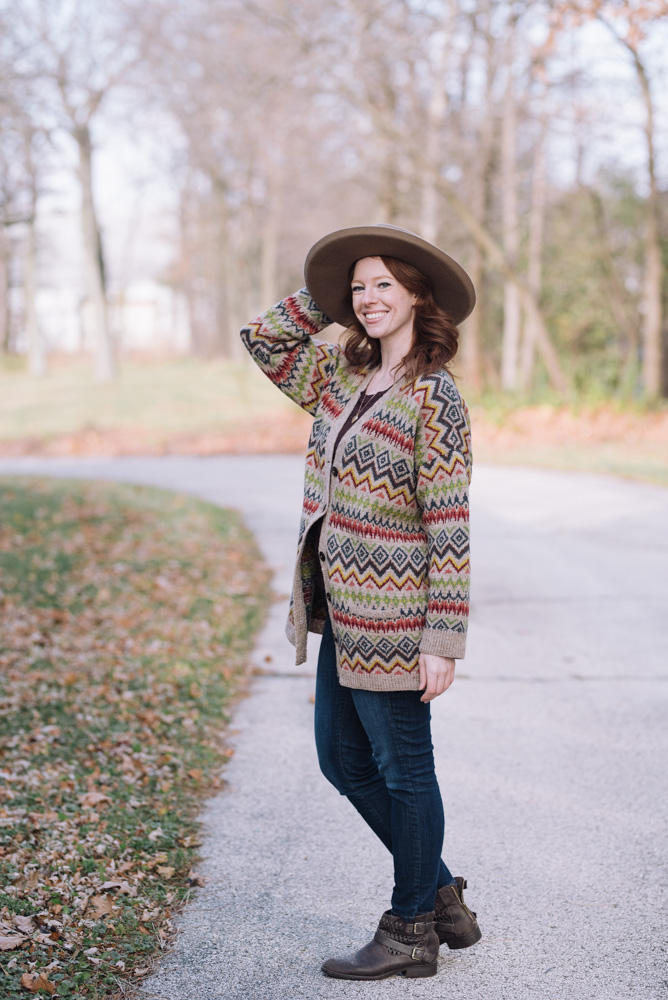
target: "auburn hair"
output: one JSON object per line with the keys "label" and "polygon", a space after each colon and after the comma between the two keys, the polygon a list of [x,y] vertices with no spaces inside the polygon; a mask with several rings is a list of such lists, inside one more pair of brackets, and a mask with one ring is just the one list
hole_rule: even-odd
{"label": "auburn hair", "polygon": [[[416,296],[414,311],[414,334],[411,348],[403,359],[404,379],[408,381],[444,369],[450,373],[449,364],[456,354],[458,346],[459,331],[449,314],[435,302],[430,281],[414,266],[397,258],[381,256],[381,260],[393,277],[412,294]],[[379,340],[369,336],[360,322],[356,321],[346,331],[344,343],[344,354],[348,363],[355,368],[375,368],[381,364],[381,350]],[[352,282],[355,265],[353,263],[349,277]]]}

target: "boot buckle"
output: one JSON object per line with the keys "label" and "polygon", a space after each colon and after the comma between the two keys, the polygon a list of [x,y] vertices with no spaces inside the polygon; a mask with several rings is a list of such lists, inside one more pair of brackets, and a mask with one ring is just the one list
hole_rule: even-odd
{"label": "boot buckle", "polygon": [[411,953],[411,959],[418,961],[422,961],[424,956],[425,948],[414,947]]}
{"label": "boot buckle", "polygon": [[412,931],[413,935],[423,935],[426,931],[426,927],[425,923],[422,922],[418,923],[414,923]]}

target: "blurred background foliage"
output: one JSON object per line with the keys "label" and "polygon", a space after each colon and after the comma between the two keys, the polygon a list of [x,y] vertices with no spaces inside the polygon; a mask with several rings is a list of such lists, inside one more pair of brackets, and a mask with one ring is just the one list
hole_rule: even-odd
{"label": "blurred background foliage", "polygon": [[[473,400],[626,402],[655,408],[668,393],[666,163],[668,12],[667,0],[531,0],[190,0],[25,0],[19,5],[0,0],[0,346],[5,358],[0,388],[11,413],[2,437],[21,435],[11,422],[26,402],[28,380],[51,373],[62,389],[33,397],[53,416],[63,393],[80,394],[86,377],[64,377],[67,358],[89,358],[90,382],[111,382],[131,359],[169,365],[159,385],[170,386],[176,358],[216,360],[234,381],[244,364],[237,329],[252,316],[302,284],[303,255],[319,235],[339,227],[383,221],[402,225],[441,245],[469,270],[479,291],[478,306],[463,328],[457,372]],[[244,390],[226,391],[236,413],[244,412]],[[184,360],[183,379],[203,379]]]}

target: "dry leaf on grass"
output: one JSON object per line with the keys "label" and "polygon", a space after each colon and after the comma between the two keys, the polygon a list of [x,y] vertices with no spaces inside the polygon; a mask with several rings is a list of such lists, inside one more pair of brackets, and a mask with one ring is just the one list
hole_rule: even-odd
{"label": "dry leaf on grass", "polygon": [[21,986],[31,992],[36,993],[43,992],[49,995],[55,994],[56,990],[56,984],[48,980],[47,973],[43,972],[37,973],[27,972],[22,975],[20,982]]}
{"label": "dry leaf on grass", "polygon": [[29,935],[33,933],[34,927],[33,918],[32,916],[14,915],[13,920],[15,926],[22,934]]}
{"label": "dry leaf on grass", "polygon": [[92,790],[79,797],[79,800],[84,807],[97,807],[106,804],[111,804],[111,799],[103,793]]}
{"label": "dry leaf on grass", "polygon": [[118,890],[119,895],[125,894],[133,897],[137,895],[137,889],[135,886],[131,886],[127,881],[115,881],[107,881],[100,886],[101,891],[109,891]]}
{"label": "dry leaf on grass", "polygon": [[15,934],[4,934],[0,936],[0,951],[8,951],[20,947],[26,939],[26,937]]}
{"label": "dry leaf on grass", "polygon": [[105,916],[113,914],[117,910],[114,906],[112,898],[108,895],[94,895],[89,898],[85,913],[93,919],[99,919]]}

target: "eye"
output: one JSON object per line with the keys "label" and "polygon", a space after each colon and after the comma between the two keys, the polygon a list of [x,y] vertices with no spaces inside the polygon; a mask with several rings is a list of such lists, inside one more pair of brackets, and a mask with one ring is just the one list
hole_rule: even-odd
{"label": "eye", "polygon": [[382,281],[378,283],[378,288],[383,288],[390,287],[391,282],[387,281]]}
{"label": "eye", "polygon": [[362,291],[363,291],[363,289],[361,285],[353,285],[352,288],[352,293],[358,293]]}

